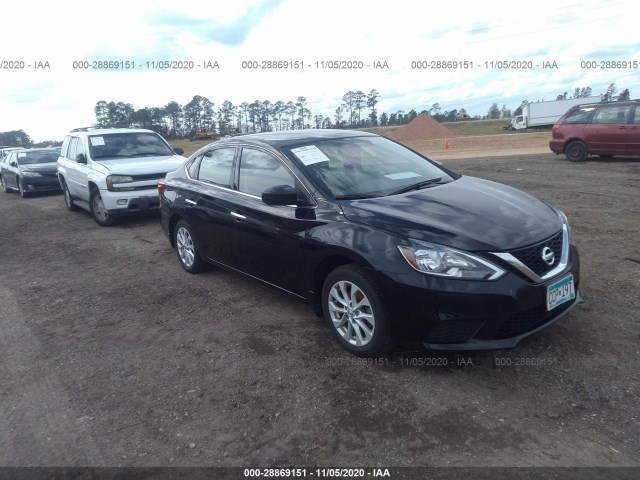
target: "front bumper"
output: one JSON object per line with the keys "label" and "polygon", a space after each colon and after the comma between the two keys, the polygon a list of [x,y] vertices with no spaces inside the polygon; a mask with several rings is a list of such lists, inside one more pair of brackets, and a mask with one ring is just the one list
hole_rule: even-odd
{"label": "front bumper", "polygon": [[30,177],[22,177],[22,181],[27,192],[31,192],[42,191],[57,191],[61,190],[57,175],[46,175],[48,176]]}
{"label": "front bumper", "polygon": [[[569,313],[582,301],[579,292],[579,259],[576,247],[571,245],[569,263],[561,273],[540,283],[534,283],[519,272],[509,268],[505,276],[495,281],[468,281],[438,278],[416,272],[381,275],[387,298],[393,299],[390,305],[394,333],[407,343],[435,350],[474,350],[508,348],[515,346],[524,338],[545,328]],[[547,287],[568,275],[573,275],[576,297],[547,312],[546,305]]]}
{"label": "front bumper", "polygon": [[152,210],[158,210],[160,205],[158,194],[156,188],[142,190],[126,191],[117,191],[101,190],[101,196],[106,209],[115,214],[121,214],[141,212]]}

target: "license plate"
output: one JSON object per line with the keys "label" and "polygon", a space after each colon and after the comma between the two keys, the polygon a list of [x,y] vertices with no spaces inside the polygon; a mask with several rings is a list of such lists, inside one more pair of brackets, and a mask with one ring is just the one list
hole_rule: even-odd
{"label": "license plate", "polygon": [[547,287],[547,312],[562,304],[575,298],[575,289],[572,274],[552,284]]}

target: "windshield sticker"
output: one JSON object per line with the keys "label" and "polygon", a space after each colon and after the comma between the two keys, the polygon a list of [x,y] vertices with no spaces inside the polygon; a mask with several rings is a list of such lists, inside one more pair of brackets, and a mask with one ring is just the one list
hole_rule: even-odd
{"label": "windshield sticker", "polygon": [[104,138],[101,136],[92,136],[91,138],[90,136],[91,145],[94,146],[103,146],[105,145]]}
{"label": "windshield sticker", "polygon": [[329,158],[320,150],[314,145],[310,145],[308,146],[296,148],[291,150],[302,162],[306,166],[322,162],[329,162]]}
{"label": "windshield sticker", "polygon": [[423,176],[419,174],[414,172],[406,171],[408,172],[400,172],[386,175],[384,176],[392,180],[398,180],[412,178],[416,177],[420,177]]}
{"label": "windshield sticker", "polygon": [[18,158],[25,158],[26,156],[26,152],[22,152],[18,153]]}

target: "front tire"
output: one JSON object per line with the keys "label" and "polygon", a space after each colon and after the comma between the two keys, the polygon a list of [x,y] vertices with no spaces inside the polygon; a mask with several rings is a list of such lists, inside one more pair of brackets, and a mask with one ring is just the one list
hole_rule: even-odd
{"label": "front tire", "polygon": [[372,357],[384,354],[389,344],[389,329],[386,309],[381,291],[372,276],[364,269],[355,265],[345,265],[334,270],[327,277],[324,283],[322,294],[322,302],[325,319],[338,343],[349,352],[360,357]]}
{"label": "front tire", "polygon": [[6,193],[11,193],[12,191],[12,189],[7,186],[4,176],[3,176],[1,177],[0,178],[0,182],[2,186],[3,191]]}
{"label": "front tire", "polygon": [[586,144],[580,141],[571,141],[565,149],[565,154],[567,159],[574,162],[580,162],[584,161],[587,157],[588,151]]}
{"label": "front tire", "polygon": [[100,191],[98,188],[94,188],[91,192],[90,197],[90,211],[92,216],[98,225],[105,227],[112,226],[115,222],[115,218],[113,214],[107,210],[102,199]]}
{"label": "front tire", "polygon": [[183,268],[188,272],[194,274],[202,271],[207,267],[201,258],[199,248],[192,234],[192,230],[189,224],[185,220],[181,220],[175,225],[174,234],[174,242],[177,256]]}
{"label": "front tire", "polygon": [[29,195],[26,190],[22,179],[18,179],[17,184],[18,182],[18,187],[19,193],[22,198],[27,198]]}

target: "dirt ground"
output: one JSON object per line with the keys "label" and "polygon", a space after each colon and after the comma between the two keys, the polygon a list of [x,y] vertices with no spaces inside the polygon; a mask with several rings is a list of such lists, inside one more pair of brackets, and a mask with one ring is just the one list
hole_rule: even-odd
{"label": "dirt ground", "polygon": [[549,142],[551,135],[546,131],[529,133],[507,133],[499,135],[466,136],[421,140],[403,141],[404,144],[432,158],[440,160],[445,159],[455,159],[494,156],[508,156],[530,154],[549,154]]}
{"label": "dirt ground", "polygon": [[507,351],[442,354],[396,349],[374,365],[341,351],[323,322],[306,305],[235,273],[214,269],[198,276],[184,273],[155,215],[130,218],[111,228],[99,228],[86,212],[66,212],[61,194],[47,194],[27,199],[0,193],[0,466],[521,466],[640,466],[640,195],[640,158],[572,163],[545,151],[525,155],[538,146],[517,144],[518,154],[478,157],[476,152],[491,153],[481,142],[475,146],[453,139],[448,150],[427,145],[418,146],[458,172],[510,184],[564,210],[571,220],[582,260],[581,292],[586,302],[554,325]]}

